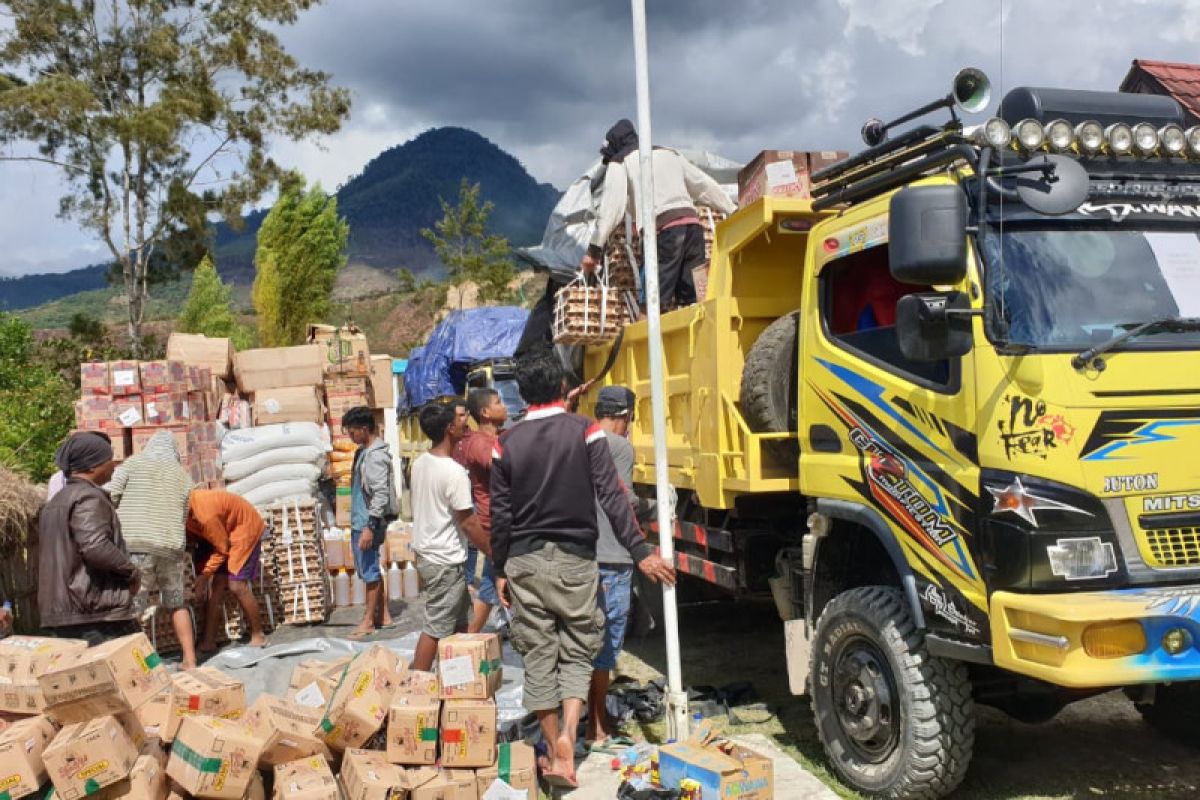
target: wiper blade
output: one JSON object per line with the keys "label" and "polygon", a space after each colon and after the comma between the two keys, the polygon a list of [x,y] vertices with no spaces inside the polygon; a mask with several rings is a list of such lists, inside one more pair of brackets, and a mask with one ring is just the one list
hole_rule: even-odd
{"label": "wiper blade", "polygon": [[1080,352],[1072,360],[1072,366],[1077,369],[1082,369],[1090,364],[1099,356],[1122,344],[1128,340],[1147,333],[1196,331],[1200,329],[1200,318],[1167,317],[1134,325],[1128,329],[1104,342]]}

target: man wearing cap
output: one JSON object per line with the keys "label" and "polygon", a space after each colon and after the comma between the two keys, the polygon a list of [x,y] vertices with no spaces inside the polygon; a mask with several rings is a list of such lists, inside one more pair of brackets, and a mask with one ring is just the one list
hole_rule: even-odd
{"label": "man wearing cap", "polygon": [[[633,561],[628,549],[618,541],[608,517],[598,508],[597,514],[598,532],[596,554],[599,570],[598,604],[605,616],[605,628],[600,653],[594,660],[588,702],[587,739],[594,742],[593,749],[606,750],[614,745],[606,710],[606,698],[612,671],[616,669],[618,656],[622,648],[630,609],[633,569]],[[629,501],[640,519],[644,519],[654,506],[642,500],[633,492],[632,479],[635,456],[634,449],[628,438],[636,401],[635,393],[623,386],[606,386],[599,391],[595,408],[596,425],[603,431],[619,479]]]}
{"label": "man wearing cap", "polygon": [[66,478],[65,486],[43,508],[39,522],[39,609],[41,624],[58,637],[83,639],[94,646],[112,638],[139,632],[132,599],[139,589],[140,575],[126,547],[116,509],[108,494],[102,487],[109,481],[116,466],[109,437],[101,432],[76,432],[59,446],[55,462]]}

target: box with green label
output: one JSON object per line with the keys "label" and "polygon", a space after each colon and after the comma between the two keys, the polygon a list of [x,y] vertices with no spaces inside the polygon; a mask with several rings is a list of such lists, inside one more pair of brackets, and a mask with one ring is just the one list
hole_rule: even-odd
{"label": "box with green label", "polygon": [[387,730],[387,756],[390,763],[402,765],[431,765],[437,763],[438,753],[439,723],[441,704],[439,700],[425,696],[413,695],[399,695],[394,698],[389,712]]}
{"label": "box with green label", "polygon": [[98,646],[65,656],[39,677],[39,682],[47,707],[47,714],[59,724],[65,724],[86,721],[98,716],[134,711],[171,685],[169,676],[151,642],[144,634],[139,633],[108,641]]}

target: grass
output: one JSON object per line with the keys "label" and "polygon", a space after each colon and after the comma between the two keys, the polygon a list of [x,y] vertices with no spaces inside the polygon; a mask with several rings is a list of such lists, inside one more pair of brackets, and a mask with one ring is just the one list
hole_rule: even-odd
{"label": "grass", "polygon": [[[1192,798],[1200,796],[1200,761],[1194,748],[1166,739],[1146,726],[1123,694],[1110,693],[1071,705],[1050,722],[1036,726],[1017,722],[993,709],[977,706],[975,755],[963,785],[952,797],[973,800],[1073,800],[1085,798]],[[714,728],[730,733],[758,733],[766,736],[843,798],[860,798],[833,776],[816,733],[808,697],[793,697],[788,690],[781,624],[771,602],[738,602],[680,606],[680,625],[684,686],[719,686],[742,680],[751,682],[760,698],[776,715],[758,724],[730,726],[725,717],[713,718]],[[665,665],[665,649],[661,634],[628,639],[618,671],[642,681],[659,676]],[[663,723],[646,726],[640,733],[650,740],[661,741],[665,734]]]}

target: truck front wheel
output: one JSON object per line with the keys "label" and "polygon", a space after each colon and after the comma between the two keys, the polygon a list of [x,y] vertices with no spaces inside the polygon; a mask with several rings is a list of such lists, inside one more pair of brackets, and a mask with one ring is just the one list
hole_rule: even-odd
{"label": "truck front wheel", "polygon": [[1200,744],[1200,684],[1193,682],[1180,682],[1155,686],[1153,703],[1134,703],[1137,709],[1147,724],[1159,732],[1180,742],[1193,745]]}
{"label": "truck front wheel", "polygon": [[894,799],[941,798],[953,790],[963,778],[973,750],[974,718],[971,686],[964,664],[931,657],[899,590],[874,586],[849,589],[828,603],[817,624],[813,643],[811,673],[813,710],[819,734],[830,762],[845,783],[865,795]]}

